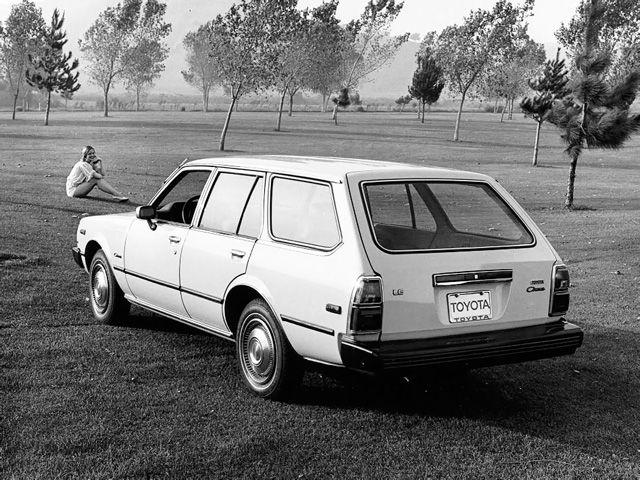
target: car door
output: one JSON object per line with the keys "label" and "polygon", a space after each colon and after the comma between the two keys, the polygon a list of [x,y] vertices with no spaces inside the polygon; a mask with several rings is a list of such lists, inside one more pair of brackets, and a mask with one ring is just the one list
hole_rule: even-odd
{"label": "car door", "polygon": [[262,174],[242,172],[230,170],[221,170],[217,174],[211,190],[194,227],[189,231],[183,248],[180,269],[180,274],[182,297],[187,313],[194,321],[223,334],[231,333],[224,322],[222,304],[227,287],[236,277],[245,273],[254,244],[262,229],[264,180]]}
{"label": "car door", "polygon": [[133,294],[138,301],[161,312],[186,316],[179,289],[179,264],[183,246],[200,197],[211,174],[211,169],[185,169],[169,181],[168,185],[157,194],[152,203],[156,210],[156,219],[147,221],[138,219],[133,222],[127,237],[124,252],[124,263],[127,282]]}

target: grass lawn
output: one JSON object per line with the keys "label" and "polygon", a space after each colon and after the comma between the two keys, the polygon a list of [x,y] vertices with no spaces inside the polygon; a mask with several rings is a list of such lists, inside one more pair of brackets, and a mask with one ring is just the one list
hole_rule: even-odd
{"label": "grass lawn", "polygon": [[[544,128],[538,168],[530,167],[535,123],[521,118],[503,123],[491,114],[464,114],[460,142],[452,143],[454,114],[434,113],[421,125],[412,114],[340,114],[341,125],[333,126],[328,114],[299,113],[283,120],[283,132],[274,132],[275,114],[238,112],[233,117],[225,152],[307,154],[383,159],[480,171],[496,177],[529,211],[570,267],[573,287],[570,320],[585,329],[585,344],[574,356],[478,370],[413,386],[389,382],[345,381],[317,373],[306,374],[299,398],[289,403],[266,402],[249,395],[240,382],[232,344],[133,308],[129,322],[115,328],[94,322],[88,302],[88,278],[70,257],[78,221],[82,215],[125,211],[145,202],[182,159],[215,156],[223,115],[185,112],[120,113],[104,120],[99,113],[52,112],[50,127],[42,126],[42,114],[20,114],[14,122],[7,111],[0,116],[0,479],[141,478],[640,478],[640,138],[633,139],[623,151],[587,151],[578,163],[575,204],[579,208],[571,213],[562,209],[569,164],[555,128]],[[80,201],[65,197],[65,178],[86,143],[95,146],[112,184],[132,197],[130,204],[113,203],[102,192]]]}

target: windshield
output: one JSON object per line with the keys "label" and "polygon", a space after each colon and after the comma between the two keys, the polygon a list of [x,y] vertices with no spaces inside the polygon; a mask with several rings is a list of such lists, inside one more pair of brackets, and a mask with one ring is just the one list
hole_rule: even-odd
{"label": "windshield", "polygon": [[390,251],[459,249],[486,248],[531,245],[534,238],[515,213],[488,184],[476,182],[428,181],[377,182],[365,183],[362,188],[372,232],[379,246]]}

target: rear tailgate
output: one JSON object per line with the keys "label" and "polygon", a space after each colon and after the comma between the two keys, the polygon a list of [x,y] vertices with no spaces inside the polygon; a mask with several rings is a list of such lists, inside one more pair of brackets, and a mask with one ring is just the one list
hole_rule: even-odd
{"label": "rear tailgate", "polygon": [[[529,326],[549,322],[549,304],[553,266],[559,259],[540,231],[510,196],[496,183],[484,176],[428,179],[400,178],[382,183],[361,173],[347,177],[364,246],[373,269],[383,279],[383,314],[382,341],[416,339]],[[492,210],[484,207],[482,197],[486,194],[497,210],[493,215],[501,221],[486,219],[487,231],[477,235],[455,228],[469,221],[481,225]],[[395,210],[388,206],[394,202],[399,208]],[[460,187],[461,195],[452,193]],[[507,217],[515,226],[507,225]],[[401,198],[406,190],[407,200]]]}

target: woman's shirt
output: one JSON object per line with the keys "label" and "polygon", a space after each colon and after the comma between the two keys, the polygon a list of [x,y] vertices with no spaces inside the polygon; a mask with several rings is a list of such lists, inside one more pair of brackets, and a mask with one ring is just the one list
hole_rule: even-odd
{"label": "woman's shirt", "polygon": [[73,167],[67,179],[66,184],[66,192],[69,197],[72,197],[75,190],[77,186],[83,183],[88,181],[92,178],[92,174],[93,170],[90,164],[81,160],[76,163]]}

